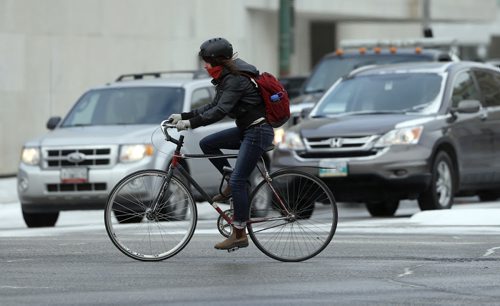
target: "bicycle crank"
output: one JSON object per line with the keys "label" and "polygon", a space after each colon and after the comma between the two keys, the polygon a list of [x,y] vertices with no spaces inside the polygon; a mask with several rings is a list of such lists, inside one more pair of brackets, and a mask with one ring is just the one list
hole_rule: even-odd
{"label": "bicycle crank", "polygon": [[[221,234],[222,235],[227,238],[230,237],[230,236],[232,232],[232,226],[221,216],[219,216],[217,222],[217,227],[219,231]],[[233,209],[229,209],[223,212],[230,218],[234,217],[233,216]]]}

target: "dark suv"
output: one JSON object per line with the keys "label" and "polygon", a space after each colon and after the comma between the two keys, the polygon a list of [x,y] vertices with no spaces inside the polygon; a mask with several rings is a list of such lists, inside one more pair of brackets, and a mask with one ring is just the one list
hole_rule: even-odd
{"label": "dark suv", "polygon": [[273,167],[298,166],[324,180],[333,191],[337,201],[365,202],[372,216],[389,216],[394,214],[401,199],[417,199],[421,210],[451,208],[454,195],[479,195],[481,200],[494,200],[500,196],[500,69],[484,64],[469,62],[436,63],[403,64],[361,68],[345,76],[328,91],[301,123],[287,130],[273,157]]}

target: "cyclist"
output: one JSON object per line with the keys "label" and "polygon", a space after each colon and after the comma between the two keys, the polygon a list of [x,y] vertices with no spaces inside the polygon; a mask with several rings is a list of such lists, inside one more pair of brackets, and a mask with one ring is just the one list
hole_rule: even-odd
{"label": "cyclist", "polygon": [[[210,135],[200,140],[200,147],[205,154],[222,154],[221,149],[240,150],[234,168],[226,188],[221,194],[214,196],[213,201],[219,201],[226,200],[232,193],[234,209],[233,231],[230,237],[215,245],[215,249],[227,249],[247,247],[246,222],[249,218],[249,203],[246,182],[261,156],[272,143],[274,136],[273,128],[265,121],[265,105],[256,86],[247,75],[257,76],[259,72],[256,67],[236,57],[231,44],[225,38],[214,38],[201,43],[199,55],[204,62],[204,67],[212,78],[212,82],[216,87],[216,95],[212,102],[191,111],[180,114],[172,114],[168,119],[175,124],[178,131],[205,126],[216,122],[227,116],[234,119],[237,127],[231,128]],[[224,166],[231,166],[226,158],[209,159],[222,175]]]}

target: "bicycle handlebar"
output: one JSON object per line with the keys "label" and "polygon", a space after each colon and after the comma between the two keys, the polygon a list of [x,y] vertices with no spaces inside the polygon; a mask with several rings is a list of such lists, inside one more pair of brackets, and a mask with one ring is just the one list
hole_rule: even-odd
{"label": "bicycle handlebar", "polygon": [[[169,122],[169,120],[163,120],[160,125],[160,127],[162,131],[166,138],[166,140],[175,144],[178,145],[180,144],[179,139],[176,139],[170,136],[168,132],[168,129],[171,128],[176,128],[176,125]],[[183,136],[181,134],[180,139],[182,138],[183,140]]]}

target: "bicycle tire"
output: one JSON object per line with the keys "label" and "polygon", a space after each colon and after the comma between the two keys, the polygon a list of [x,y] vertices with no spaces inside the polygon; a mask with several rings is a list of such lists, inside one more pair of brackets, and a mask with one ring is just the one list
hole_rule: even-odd
{"label": "bicycle tire", "polygon": [[[269,186],[265,181],[260,183],[253,191],[250,200],[250,214],[251,218],[247,225],[248,232],[250,237],[258,249],[271,258],[286,262],[297,262],[309,259],[319,254],[329,245],[335,233],[338,220],[338,210],[333,194],[326,184],[313,175],[294,169],[282,169],[271,174],[272,185],[284,203],[289,213],[282,209],[278,199],[273,195]],[[260,197],[266,197],[272,199],[268,206],[267,211],[256,214],[256,209],[253,207]],[[266,217],[260,218],[254,216],[262,214]]]}
{"label": "bicycle tire", "polygon": [[[197,208],[191,192],[179,178],[172,176],[165,193],[159,203],[156,212],[152,207],[168,175],[166,171],[156,170],[141,170],[131,174],[120,180],[110,193],[104,212],[104,218],[107,234],[115,246],[124,254],[134,259],[142,261],[160,261],[172,257],[182,250],[189,242],[195,230],[197,221]],[[174,205],[182,205],[186,208],[180,210],[186,212],[183,217],[172,218],[172,212],[176,210],[167,208]],[[134,222],[127,222],[129,217]]]}

